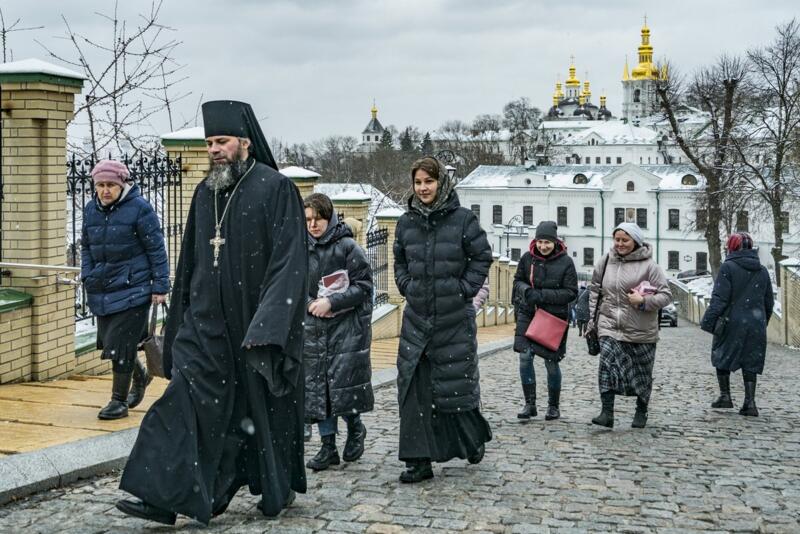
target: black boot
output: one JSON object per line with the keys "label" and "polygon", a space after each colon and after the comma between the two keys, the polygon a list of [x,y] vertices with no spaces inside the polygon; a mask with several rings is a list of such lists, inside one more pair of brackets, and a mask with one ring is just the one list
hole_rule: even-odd
{"label": "black boot", "polygon": [[176,514],[149,504],[141,500],[127,499],[117,501],[116,508],[125,514],[142,519],[156,522],[168,525],[174,525],[176,521]]}
{"label": "black boot", "polygon": [[483,459],[485,455],[485,444],[481,444],[475,453],[467,457],[467,459],[470,464],[479,464]]}
{"label": "black boot", "polygon": [[113,376],[111,401],[98,413],[98,418],[102,420],[111,420],[123,418],[128,416],[128,407],[127,400],[131,382],[131,373],[122,373],[114,372]]}
{"label": "black boot", "polygon": [[636,409],[633,420],[631,424],[632,428],[644,428],[646,424],[648,416],[648,405],[642,398],[637,396]]}
{"label": "black boot", "polygon": [[518,419],[529,419],[537,415],[536,402],[536,384],[522,384],[524,399],[526,403],[522,411],[517,414]]}
{"label": "black boot", "polygon": [[600,414],[596,417],[592,419],[592,423],[598,425],[613,428],[614,422],[614,403],[615,393],[611,391],[601,393],[602,409]]}
{"label": "black boot", "polygon": [[314,471],[320,471],[328,469],[331,465],[340,465],[340,459],[336,445],[336,434],[327,435],[322,437],[322,446],[320,450],[312,459],[307,462],[306,466]]}
{"label": "black boot", "polygon": [[425,460],[407,461],[406,464],[406,470],[401,473],[399,480],[404,483],[414,483],[433,478],[432,466],[430,460],[424,459]]}
{"label": "black boot", "polygon": [[152,376],[148,372],[146,368],[137,356],[134,361],[134,365],[131,391],[127,398],[128,409],[132,409],[139,405],[143,399],[146,388],[152,380]]}
{"label": "black boot", "polygon": [[730,392],[730,374],[719,374],[718,372],[717,377],[720,390],[720,395],[716,401],[711,404],[711,408],[734,408]]}
{"label": "black boot", "polygon": [[548,388],[548,409],[545,416],[545,420],[554,420],[560,418],[559,401],[560,403],[560,389]]}
{"label": "black boot", "polygon": [[342,459],[347,462],[357,461],[363,455],[365,439],[367,432],[365,426],[360,418],[355,422],[347,421],[347,437],[343,452]]}
{"label": "black boot", "polygon": [[739,411],[740,415],[757,417],[759,413],[757,409],[755,401],[756,381],[744,381],[745,395],[745,399],[742,407]]}

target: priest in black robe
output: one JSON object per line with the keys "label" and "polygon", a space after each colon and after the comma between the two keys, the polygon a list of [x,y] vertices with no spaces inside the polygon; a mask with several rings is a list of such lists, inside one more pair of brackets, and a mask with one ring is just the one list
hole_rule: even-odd
{"label": "priest in black robe", "polygon": [[222,514],[241,486],[262,497],[259,507],[265,516],[275,516],[293,501],[295,493],[307,490],[303,459],[304,374],[302,364],[304,305],[307,288],[307,256],[304,208],[298,190],[289,179],[280,174],[249,104],[231,101],[216,101],[203,104],[204,127],[211,164],[209,174],[194,192],[183,240],[165,331],[164,350],[165,372],[171,383],[146,414],[121,479],[120,488],[139,498],[118,501],[117,508],[130,515],[172,525],[179,513],[207,524],[211,517]]}

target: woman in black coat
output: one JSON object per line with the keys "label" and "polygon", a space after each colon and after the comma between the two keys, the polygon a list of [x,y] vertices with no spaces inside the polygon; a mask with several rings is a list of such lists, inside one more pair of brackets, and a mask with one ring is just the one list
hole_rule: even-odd
{"label": "woman in black coat", "polygon": [[[330,199],[323,194],[315,193],[306,198],[304,202],[309,239],[309,290],[304,332],[305,395],[305,418],[307,422],[317,422],[322,442],[321,450],[306,464],[311,470],[319,471],[340,463],[336,442],[337,420],[340,415],[347,424],[347,437],[342,457],[347,462],[355,461],[363,455],[366,430],[359,414],[372,410],[374,401],[371,379],[370,349],[373,281],[370,265],[362,248],[354,241],[351,229],[343,222],[339,222]],[[347,272],[348,284],[345,290],[325,296],[320,294],[321,289],[330,278],[323,278],[338,272]]]}
{"label": "woman in black coat", "polygon": [[[727,256],[721,267],[715,282],[710,304],[701,322],[702,329],[713,334],[712,351],[712,364],[715,368],[720,389],[720,397],[712,404],[712,408],[734,408],[730,392],[730,373],[742,369],[745,392],[745,399],[739,414],[749,416],[758,416],[755,398],[757,375],[763,373],[767,339],[767,326],[773,311],[774,301],[771,280],[766,268],[761,265],[751,237],[745,232],[730,235],[727,244]],[[718,322],[725,327],[716,329]]]}
{"label": "woman in black coat", "polygon": [[433,477],[431,461],[443,462],[456,457],[479,463],[485,451],[484,443],[491,439],[490,427],[479,411],[480,394],[475,315],[472,299],[481,289],[492,261],[492,254],[486,236],[473,212],[461,206],[446,169],[435,158],[428,157],[415,161],[411,171],[413,194],[408,201],[408,210],[398,221],[394,246],[396,285],[406,300],[397,362],[398,370],[397,386],[400,411],[399,459],[406,462],[407,469],[400,475],[401,482],[416,482]]}
{"label": "woman in black coat", "polygon": [[561,372],[558,362],[565,357],[568,327],[564,332],[561,344],[557,351],[552,351],[528,339],[525,334],[538,308],[566,321],[569,316],[569,305],[577,296],[577,276],[574,263],[566,252],[566,246],[558,239],[556,222],[543,220],[537,227],[535,238],[530,245],[529,251],[524,254],[518,264],[514,282],[514,301],[516,305],[516,325],[513,351],[520,353],[520,375],[525,403],[523,410],[517,416],[521,419],[528,419],[537,415],[536,404],[536,386],[533,356],[538,355],[544,359],[548,377],[548,409],[544,419],[553,420],[560,417]]}

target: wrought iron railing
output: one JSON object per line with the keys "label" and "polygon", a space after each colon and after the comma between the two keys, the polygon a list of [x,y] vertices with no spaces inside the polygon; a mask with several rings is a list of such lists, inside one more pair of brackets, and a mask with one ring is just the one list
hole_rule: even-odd
{"label": "wrought iron railing", "polygon": [[372,231],[367,234],[367,243],[366,252],[372,270],[374,290],[374,302],[376,306],[389,302],[388,285],[388,230],[384,228]]}

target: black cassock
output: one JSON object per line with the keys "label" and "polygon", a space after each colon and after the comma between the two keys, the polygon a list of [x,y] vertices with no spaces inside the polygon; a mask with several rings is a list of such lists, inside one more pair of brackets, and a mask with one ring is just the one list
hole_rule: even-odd
{"label": "black cassock", "polygon": [[162,397],[146,413],[119,487],[151,504],[206,523],[240,486],[248,485],[252,494],[261,494],[263,513],[273,516],[286,506],[291,491],[306,492],[306,482],[303,461],[303,409],[304,393],[302,360],[304,307],[307,279],[306,229],[302,201],[294,183],[271,168],[257,161],[233,194],[234,186],[217,193],[217,211],[220,217],[229,198],[231,202],[221,228],[225,242],[220,248],[219,267],[213,267],[213,248],[210,243],[215,231],[214,192],[203,182],[196,189],[187,220],[165,334],[165,369],[172,378]]}

